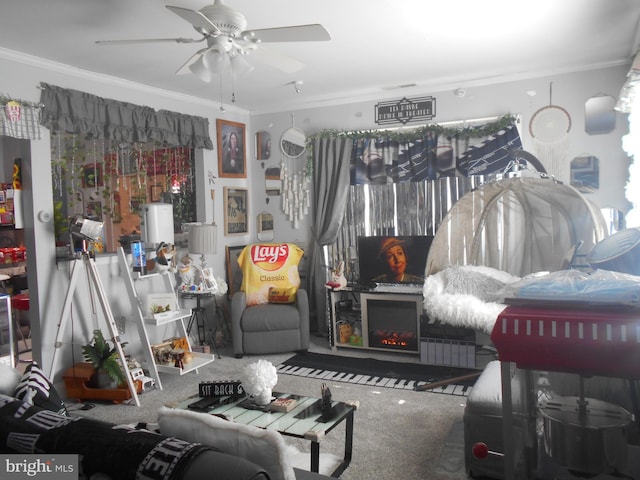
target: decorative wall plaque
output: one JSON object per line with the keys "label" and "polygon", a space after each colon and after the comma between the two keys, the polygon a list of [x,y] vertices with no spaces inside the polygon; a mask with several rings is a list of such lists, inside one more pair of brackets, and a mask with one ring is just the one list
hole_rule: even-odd
{"label": "decorative wall plaque", "polygon": [[375,120],[377,124],[381,124],[400,123],[405,124],[411,122],[429,120],[435,117],[435,98],[431,96],[426,96],[422,97],[417,97],[409,99],[405,97],[400,100],[383,102],[378,103],[375,107]]}

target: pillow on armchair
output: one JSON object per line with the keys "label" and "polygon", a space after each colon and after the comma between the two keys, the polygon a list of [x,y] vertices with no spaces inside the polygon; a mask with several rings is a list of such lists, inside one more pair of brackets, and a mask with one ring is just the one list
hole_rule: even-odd
{"label": "pillow on armchair", "polygon": [[298,265],[305,252],[296,245],[290,243],[274,244],[255,244],[246,246],[238,257],[238,263],[243,275],[241,290],[246,293],[246,306],[269,303],[269,292],[271,288],[286,289],[292,288],[297,289],[301,283],[298,269]]}

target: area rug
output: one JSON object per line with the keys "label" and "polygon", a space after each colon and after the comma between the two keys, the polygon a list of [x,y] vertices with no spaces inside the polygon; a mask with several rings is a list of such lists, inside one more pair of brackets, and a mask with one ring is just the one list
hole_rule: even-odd
{"label": "area rug", "polygon": [[282,362],[277,368],[279,374],[302,376],[334,382],[345,382],[387,388],[407,389],[454,395],[467,396],[480,373],[478,369],[385,361],[372,358],[361,358],[322,354],[309,352],[305,354],[298,354]]}

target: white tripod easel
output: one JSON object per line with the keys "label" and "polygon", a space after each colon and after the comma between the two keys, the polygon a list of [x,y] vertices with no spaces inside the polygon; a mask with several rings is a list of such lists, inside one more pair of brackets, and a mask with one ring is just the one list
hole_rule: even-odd
{"label": "white tripod easel", "polygon": [[105,318],[107,322],[111,338],[118,353],[127,382],[128,387],[135,402],[136,406],[140,406],[139,398],[137,392],[134,381],[130,374],[126,359],[119,337],[116,322],[109,304],[94,261],[93,262],[88,252],[85,249],[73,262],[69,286],[65,298],[56,336],[53,355],[48,376],[52,379],[52,374],[55,370],[56,356],[58,350],[62,345],[61,339],[64,334],[66,325],[74,295],[78,283],[78,279],[83,269],[87,272],[88,278],[93,315],[96,315],[95,304],[93,294],[93,289],[95,289]]}

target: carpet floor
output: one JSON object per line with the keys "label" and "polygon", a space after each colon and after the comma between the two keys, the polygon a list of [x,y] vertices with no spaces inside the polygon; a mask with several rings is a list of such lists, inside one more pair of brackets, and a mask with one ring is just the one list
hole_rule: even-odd
{"label": "carpet floor", "polygon": [[[341,476],[341,480],[358,480],[372,478],[391,480],[468,480],[464,467],[462,421],[466,397],[436,394],[408,389],[383,388],[361,384],[327,381],[335,401],[359,401],[354,424],[353,461]],[[95,406],[89,410],[80,410],[81,404],[70,405],[73,416],[85,416],[120,424],[157,421],[157,411],[160,406],[174,404],[198,393],[198,382],[204,381],[236,379],[247,364],[264,359],[278,366],[295,355],[290,353],[254,356],[245,356],[241,359],[234,358],[230,347],[220,349],[221,356],[195,373],[180,375],[162,374],[163,390],[153,389],[140,394],[141,408],[130,404],[116,404],[101,402],[91,402]],[[310,396],[319,396],[323,380],[279,373],[276,390]],[[342,457],[344,450],[345,426],[344,421],[322,440],[320,453]],[[378,354],[348,351],[332,352],[323,339],[313,338],[312,353],[321,353],[338,357],[345,362],[351,358],[345,354],[369,356]],[[287,443],[308,454],[310,448],[309,441],[287,438]],[[396,355],[387,355],[379,359],[393,361]],[[403,358],[404,362],[411,363],[412,357]],[[64,392],[64,386],[60,385],[60,391]]]}
{"label": "carpet floor", "polygon": [[479,374],[479,370],[466,368],[387,361],[374,358],[347,357],[310,352],[305,354],[298,354],[286,360],[277,366],[279,374],[293,375],[318,379],[329,382],[341,382],[380,387],[415,390],[428,389],[434,393],[440,393],[467,396]]}

